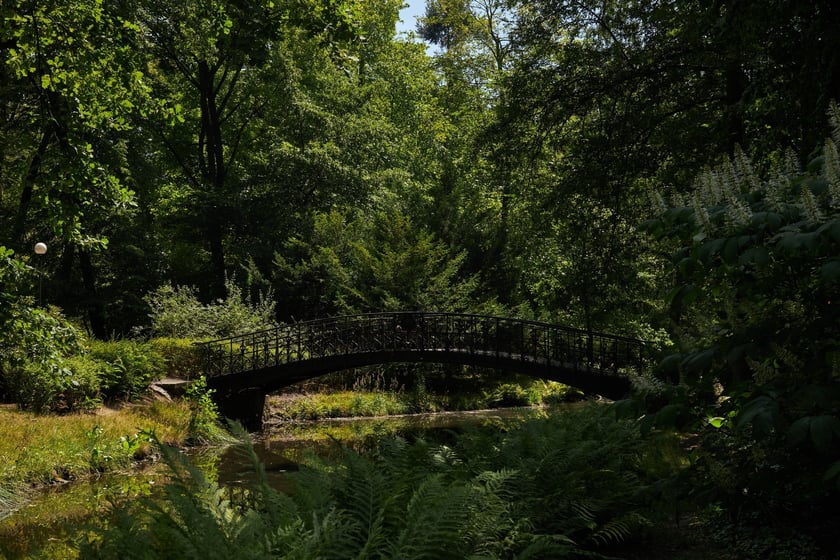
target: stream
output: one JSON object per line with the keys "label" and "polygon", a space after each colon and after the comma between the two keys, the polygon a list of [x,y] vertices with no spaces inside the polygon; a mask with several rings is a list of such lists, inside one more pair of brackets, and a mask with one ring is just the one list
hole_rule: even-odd
{"label": "stream", "polygon": [[[281,423],[269,423],[261,433],[253,435],[255,452],[264,466],[270,485],[280,490],[286,490],[285,472],[296,470],[300,461],[306,453],[312,452],[323,457],[335,453],[340,444],[363,453],[380,437],[392,435],[413,438],[422,437],[440,439],[447,432],[458,432],[469,426],[494,425],[502,426],[540,413],[539,409],[527,407],[510,408],[462,412],[448,412],[367,418],[362,417],[327,419],[309,422]],[[218,462],[217,479],[221,485],[244,484],[253,479],[251,462],[235,448],[227,448],[222,454]]]}
{"label": "stream", "polygon": [[[538,409],[523,407],[465,412],[451,412],[368,418],[347,418],[291,423],[269,422],[262,432],[252,435],[255,451],[265,470],[270,485],[282,492],[288,488],[286,473],[296,471],[303,456],[311,452],[323,457],[337,452],[341,445],[363,452],[371,447],[379,438],[394,435],[405,437],[444,440],[469,426],[495,425],[500,427],[543,413]],[[162,464],[156,464],[137,472],[127,473],[108,473],[97,478],[51,487],[39,492],[19,510],[0,522],[0,558],[11,560],[30,558],[33,551],[39,551],[38,557],[61,558],[70,548],[66,544],[83,531],[86,524],[96,524],[98,513],[115,501],[153,495],[166,481],[166,467]],[[221,485],[245,485],[255,479],[252,463],[236,446],[222,448],[195,448],[187,451],[190,461]]]}

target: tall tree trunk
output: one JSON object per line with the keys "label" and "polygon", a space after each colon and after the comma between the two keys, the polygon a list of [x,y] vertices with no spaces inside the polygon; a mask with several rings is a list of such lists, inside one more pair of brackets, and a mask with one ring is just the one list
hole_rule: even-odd
{"label": "tall tree trunk", "polygon": [[227,213],[224,208],[226,204],[224,189],[226,177],[226,168],[224,158],[224,146],[219,108],[216,96],[216,79],[215,72],[205,60],[198,63],[198,79],[200,94],[201,126],[199,136],[199,154],[202,177],[206,184],[210,187],[209,204],[205,206],[207,214],[206,218],[207,236],[210,253],[210,291],[213,299],[226,297],[225,282],[225,269],[224,240],[225,222]]}
{"label": "tall tree trunk", "polygon": [[92,333],[98,338],[105,339],[108,335],[103,303],[97,292],[96,283],[96,271],[91,260],[90,252],[87,250],[79,250],[79,259],[83,282],[86,294],[88,316]]}

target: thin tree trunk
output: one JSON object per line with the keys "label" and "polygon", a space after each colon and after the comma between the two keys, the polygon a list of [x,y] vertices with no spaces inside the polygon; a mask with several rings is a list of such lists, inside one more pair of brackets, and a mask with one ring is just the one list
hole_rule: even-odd
{"label": "thin tree trunk", "polygon": [[40,143],[28,166],[27,172],[23,179],[20,198],[13,228],[11,235],[11,239],[15,242],[20,250],[24,250],[23,246],[26,229],[26,219],[30,208],[33,195],[34,185],[40,173],[42,159],[51,141],[52,135],[52,127],[48,126],[43,130]]}
{"label": "thin tree trunk", "polygon": [[88,315],[92,332],[97,338],[104,339],[108,336],[103,303],[97,292],[96,283],[96,271],[91,260],[90,252],[86,250],[79,250],[79,257],[80,266],[82,274],[83,282],[87,298]]}

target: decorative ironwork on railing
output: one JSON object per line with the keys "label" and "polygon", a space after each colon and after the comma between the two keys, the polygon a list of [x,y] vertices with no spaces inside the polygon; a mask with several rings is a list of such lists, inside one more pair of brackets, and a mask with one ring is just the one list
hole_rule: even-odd
{"label": "decorative ironwork on railing", "polygon": [[417,361],[433,361],[444,354],[464,356],[466,363],[470,355],[542,364],[549,368],[560,366],[572,370],[596,371],[603,374],[619,374],[633,370],[640,373],[647,365],[647,347],[644,342],[630,338],[586,331],[540,322],[500,317],[450,313],[422,312],[395,312],[335,317],[303,322],[200,344],[205,359],[205,373],[211,378],[276,367],[314,359],[370,353],[398,353],[403,356],[417,354]]}

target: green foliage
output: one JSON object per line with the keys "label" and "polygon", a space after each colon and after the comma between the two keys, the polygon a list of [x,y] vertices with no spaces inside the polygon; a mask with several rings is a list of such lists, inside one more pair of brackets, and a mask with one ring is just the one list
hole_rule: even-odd
{"label": "green foliage", "polygon": [[16,243],[21,241],[36,216],[39,228],[47,227],[58,237],[83,247],[102,246],[108,242],[98,231],[96,220],[108,217],[113,219],[133,204],[133,193],[124,183],[125,171],[120,164],[118,135],[130,128],[130,120],[146,104],[150,91],[137,59],[136,41],[141,30],[124,19],[126,14],[103,3],[57,1],[35,6],[24,2],[5,3],[0,28],[5,41],[1,62],[4,79],[15,85],[5,95],[14,95],[14,101],[6,100],[4,106],[14,105],[17,116],[10,122],[16,153],[4,152],[4,160],[13,159],[6,184],[11,184],[20,201],[12,234]]}
{"label": "green foliage", "polygon": [[282,419],[301,421],[309,421],[327,418],[350,417],[364,417],[383,416],[406,413],[410,410],[404,401],[396,393],[382,392],[342,391],[329,393],[320,393],[302,396],[283,406],[279,411],[279,415]]}
{"label": "green foliage", "polygon": [[434,446],[420,439],[411,445],[401,439],[387,440],[368,458],[345,449],[334,462],[311,458],[300,471],[289,476],[295,488],[286,496],[267,486],[264,469],[250,445],[241,448],[254,465],[258,483],[248,488],[221,488],[188,465],[182,455],[166,449],[162,452],[173,470],[174,482],[165,490],[166,507],[147,502],[123,511],[119,522],[85,547],[82,557],[113,558],[153,558],[163,554],[186,558],[385,558],[557,558],[596,557],[610,545],[624,541],[650,521],[644,505],[650,501],[638,459],[646,446],[633,422],[619,422],[596,406],[546,419],[529,421],[506,433],[468,433],[452,446]]}
{"label": "green foliage", "polygon": [[203,357],[192,339],[164,337],[154,337],[148,343],[154,347],[163,359],[165,375],[169,377],[188,379],[195,377],[202,371],[204,366]]}
{"label": "green foliage", "polygon": [[82,352],[81,334],[55,309],[37,309],[15,301],[5,311],[4,321],[0,326],[0,384],[8,397],[24,407],[42,412],[57,408],[74,409],[82,405],[86,397],[96,398],[96,391],[83,398],[76,392],[77,388],[87,389],[89,376],[86,368],[81,368],[78,380],[66,360]]}
{"label": "green foliage", "polygon": [[208,388],[205,376],[201,376],[191,382],[184,396],[189,405],[190,411],[189,432],[190,438],[198,442],[203,443],[223,439],[223,431],[219,424],[219,413],[216,405],[212,398],[213,390]]}
{"label": "green foliage", "polygon": [[206,305],[199,302],[194,289],[187,287],[161,286],[145,298],[151,309],[152,335],[158,337],[203,339],[201,338],[219,338],[271,328],[275,326],[275,306],[270,293],[259,298],[255,303],[250,303],[250,294],[241,290],[234,282],[228,281],[226,285],[228,296],[224,299]]}
{"label": "green foliage", "polygon": [[485,398],[491,407],[526,406],[536,403],[531,402],[531,396],[521,385],[510,383],[504,383],[497,386],[490,392],[485,394]]}
{"label": "green foliage", "polygon": [[89,355],[91,359],[98,360],[101,364],[101,388],[103,397],[108,400],[124,399],[129,401],[135,399],[144,393],[152,382],[162,377],[164,372],[164,359],[153,344],[129,340],[117,340],[105,342],[95,341],[90,342]]}
{"label": "green foliage", "polygon": [[840,173],[835,140],[829,138],[804,171],[790,152],[773,154],[774,163],[763,177],[757,173],[751,160],[740,150],[699,176],[693,189],[673,195],[674,206],[668,207],[660,194],[652,197],[661,214],[644,224],[648,231],[673,244],[672,270],[676,283],[667,298],[679,337],[679,352],[666,359],[662,366],[690,387],[684,398],[665,406],[657,416],[680,407],[689,417],[702,418],[703,444],[694,485],[707,489],[709,498],[721,502],[733,516],[776,518],[782,511],[797,510],[803,526],[830,514],[839,489],[831,470],[840,448],[840,429],[838,377],[840,276],[834,274],[840,249],[840,192],[835,184]]}
{"label": "green foliage", "polygon": [[[313,246],[308,247],[299,240],[290,240],[282,253],[275,254],[275,274],[278,284],[278,293],[298,295],[300,302],[284,302],[283,309],[295,311],[301,304],[305,306],[297,318],[314,314],[336,314],[373,311],[414,309],[456,311],[469,308],[477,288],[476,277],[464,277],[461,270],[465,254],[453,254],[431,234],[415,227],[407,216],[394,209],[369,216],[349,216],[337,211],[316,216]],[[296,262],[286,255],[301,253]]]}
{"label": "green foliage", "polygon": [[57,411],[64,412],[96,408],[99,404],[100,386],[103,364],[80,356],[61,359],[60,364],[55,363],[47,364],[36,361],[28,361],[10,368],[6,375],[7,387],[10,395],[22,408],[40,412]]}

